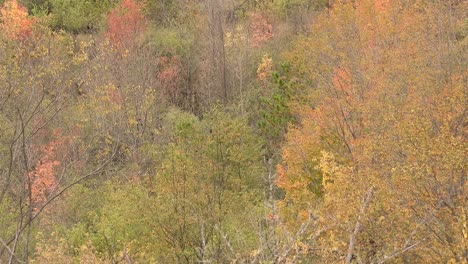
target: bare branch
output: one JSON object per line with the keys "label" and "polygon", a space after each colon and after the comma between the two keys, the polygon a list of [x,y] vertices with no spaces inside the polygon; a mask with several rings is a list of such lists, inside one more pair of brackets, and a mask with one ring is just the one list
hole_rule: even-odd
{"label": "bare branch", "polygon": [[374,189],[372,186],[367,192],[365,197],[363,200],[361,208],[353,231],[350,235],[350,239],[349,242],[347,255],[345,261],[346,264],[350,264],[353,257],[354,248],[356,243],[356,238],[361,228],[361,222],[366,210],[368,207],[372,198]]}

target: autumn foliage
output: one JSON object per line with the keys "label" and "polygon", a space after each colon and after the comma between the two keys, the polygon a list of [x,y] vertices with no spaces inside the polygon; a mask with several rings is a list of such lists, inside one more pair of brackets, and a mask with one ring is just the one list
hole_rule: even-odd
{"label": "autumn foliage", "polygon": [[0,0],[0,211],[0,263],[274,263],[465,264],[468,256],[467,112],[468,48],[467,15],[468,1],[456,0],[160,0]]}
{"label": "autumn foliage", "polygon": [[15,0],[6,0],[0,10],[0,29],[9,39],[14,40],[23,40],[27,38],[31,35],[32,31],[33,19],[29,17],[26,9],[22,6]]}
{"label": "autumn foliage", "polygon": [[175,102],[177,98],[178,94],[178,90],[177,90],[180,79],[181,71],[181,64],[179,56],[163,56],[158,59],[158,65],[160,69],[157,74],[157,77],[163,88],[166,94],[170,98]]}
{"label": "autumn foliage", "polygon": [[253,48],[258,47],[269,41],[273,36],[273,27],[271,23],[264,14],[258,13],[252,13],[251,18],[251,25],[250,29],[251,31],[251,36],[250,43]]}
{"label": "autumn foliage", "polygon": [[142,11],[143,5],[136,0],[124,0],[112,10],[111,10],[107,17],[107,35],[112,44],[119,46],[126,46],[130,45],[134,42],[136,37],[146,28],[147,24],[145,17]]}
{"label": "autumn foliage", "polygon": [[[465,149],[462,123],[464,112],[460,107],[467,96],[460,93],[461,80],[456,77],[467,73],[457,66],[451,69],[453,75],[445,79],[439,70],[440,57],[435,55],[438,45],[444,45],[434,35],[438,30],[432,16],[427,16],[417,4],[403,8],[399,1],[362,1],[356,3],[338,2],[328,14],[317,21],[315,32],[324,32],[323,36],[314,36],[295,47],[301,51],[301,45],[308,44],[335,59],[324,60],[319,56],[310,55],[304,61],[315,75],[322,92],[320,100],[312,106],[304,106],[298,113],[302,120],[299,126],[291,128],[286,137],[288,142],[283,148],[283,164],[278,167],[278,185],[286,192],[284,200],[280,202],[284,220],[290,229],[297,228],[308,220],[300,217],[304,211],[317,216],[317,225],[327,230],[319,244],[328,247],[319,258],[322,263],[351,262],[356,255],[365,262],[384,260],[402,260],[403,252],[410,251],[424,263],[440,262],[456,263],[464,259],[462,245],[467,238],[462,231],[467,222],[457,217],[465,214],[462,205],[466,199],[461,158]],[[437,12],[434,6],[426,5],[428,12]],[[445,108],[447,100],[451,102],[450,110]],[[451,204],[444,204],[448,196]],[[328,46],[323,46],[323,40],[328,41]],[[426,31],[427,24],[434,28]],[[452,211],[451,217],[443,212]],[[327,39],[331,31],[333,38]],[[330,46],[334,51],[328,54]],[[325,69],[320,72],[313,69]]]}
{"label": "autumn foliage", "polygon": [[58,156],[60,148],[63,148],[63,144],[66,143],[61,135],[60,130],[57,129],[53,131],[54,139],[47,144],[41,145],[39,148],[40,157],[33,170],[28,173],[31,196],[31,200],[35,205],[35,209],[48,200],[49,196],[57,187],[57,168],[61,163]]}

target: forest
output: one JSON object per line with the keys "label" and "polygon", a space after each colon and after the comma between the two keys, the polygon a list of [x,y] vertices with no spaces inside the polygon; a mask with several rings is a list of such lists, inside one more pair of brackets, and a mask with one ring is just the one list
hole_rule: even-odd
{"label": "forest", "polygon": [[335,263],[468,264],[468,117],[468,0],[0,0],[0,263],[114,264],[151,263]]}

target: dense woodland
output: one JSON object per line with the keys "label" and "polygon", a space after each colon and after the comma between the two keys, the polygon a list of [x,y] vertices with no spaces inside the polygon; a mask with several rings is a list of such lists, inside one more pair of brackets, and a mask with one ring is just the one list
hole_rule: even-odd
{"label": "dense woodland", "polygon": [[467,111],[468,73],[468,0],[36,0],[0,0],[0,263],[416,263],[468,263]]}

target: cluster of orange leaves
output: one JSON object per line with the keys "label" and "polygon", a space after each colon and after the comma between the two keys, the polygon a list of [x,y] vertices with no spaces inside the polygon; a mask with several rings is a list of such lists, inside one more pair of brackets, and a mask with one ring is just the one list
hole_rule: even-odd
{"label": "cluster of orange leaves", "polygon": [[391,4],[391,0],[375,0],[374,3],[375,9],[379,12],[383,12],[387,10],[390,6]]}
{"label": "cluster of orange leaves", "polygon": [[142,11],[144,5],[134,0],[124,0],[116,7],[110,12],[107,18],[107,35],[109,39],[112,44],[118,47],[125,46],[132,43],[136,36],[145,29],[147,25],[145,17]]}
{"label": "cluster of orange leaves", "polygon": [[251,15],[252,22],[251,23],[251,30],[252,34],[250,42],[252,47],[256,48],[260,46],[271,39],[273,36],[273,27],[272,25],[264,15],[257,13],[255,13]]}
{"label": "cluster of orange leaves", "polygon": [[168,93],[172,94],[176,92],[178,77],[180,72],[181,64],[180,58],[177,56],[163,56],[158,59],[158,64],[161,69],[157,74],[157,78],[166,89]]}
{"label": "cluster of orange leaves", "polygon": [[268,78],[272,73],[273,65],[273,61],[271,57],[267,55],[264,55],[262,58],[261,63],[258,65],[257,70],[257,79],[260,81],[264,81],[268,79]]}
{"label": "cluster of orange leaves", "polygon": [[33,170],[28,173],[29,181],[30,183],[31,199],[35,206],[35,210],[40,205],[47,201],[48,197],[54,190],[58,184],[56,177],[56,168],[62,163],[57,160],[61,148],[67,143],[67,139],[61,135],[60,129],[55,129],[52,133],[54,139],[48,143],[39,147],[41,158],[37,162]]}
{"label": "cluster of orange leaves", "polygon": [[[275,183],[286,192],[287,199],[295,202],[298,215],[307,218],[305,208],[310,206],[307,201],[314,200],[309,191],[313,172],[307,172],[311,169],[304,170],[303,166],[296,166],[304,161],[313,159],[314,154],[318,155],[318,147],[322,144],[333,145],[336,139],[332,136],[328,136],[332,130],[345,141],[352,145],[355,143],[357,135],[352,134],[361,131],[363,124],[361,119],[353,120],[352,113],[360,110],[362,102],[358,99],[360,95],[354,84],[353,71],[344,63],[334,67],[330,81],[330,87],[329,94],[323,98],[321,102],[312,109],[301,113],[302,124],[308,130],[294,129],[289,131],[287,137],[289,147],[284,148],[282,155],[285,163],[277,166],[278,177]],[[360,17],[359,31],[364,35],[370,36],[361,52],[366,55],[373,51],[378,40],[378,36],[371,22],[368,11],[372,10],[381,16],[391,8],[391,0],[363,0],[355,2],[355,8]],[[379,75],[373,75],[371,81],[376,87],[381,81]]]}
{"label": "cluster of orange leaves", "polygon": [[6,0],[0,10],[0,32],[5,35],[8,39],[15,40],[22,40],[27,39],[31,35],[32,31],[33,19],[29,17],[26,9],[22,5],[18,4],[16,0]]}
{"label": "cluster of orange leaves", "polygon": [[[353,80],[349,69],[345,66],[340,67],[335,67],[332,79],[332,84],[335,90],[341,94],[341,96],[344,100],[345,104],[341,105],[336,105],[337,101],[333,100],[331,102],[327,102],[327,105],[335,107],[334,111],[335,113],[342,112],[342,118],[349,118],[349,113],[346,108],[346,106],[356,106],[357,102],[352,87]],[[366,3],[371,3],[371,5],[377,14],[381,15],[388,11],[391,6],[391,0],[377,0],[365,1],[356,1],[358,15],[367,23],[361,24],[359,28],[363,35],[370,35],[366,48],[362,50],[362,54],[366,54],[372,51],[375,47],[378,37],[369,21],[370,19],[365,11],[366,7]],[[372,82],[376,87],[383,76],[374,76]],[[341,116],[338,113],[337,116]],[[339,120],[343,122],[345,120]]]}

